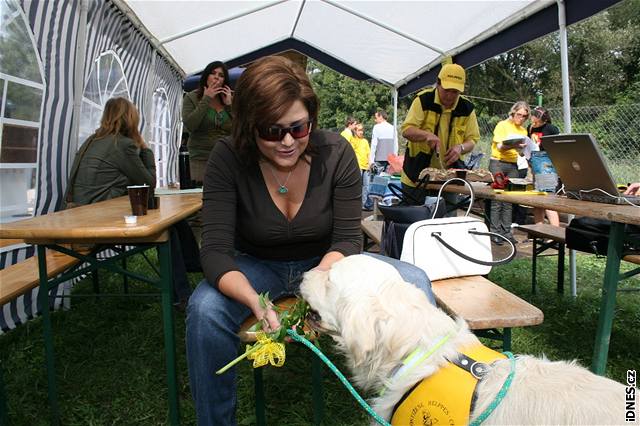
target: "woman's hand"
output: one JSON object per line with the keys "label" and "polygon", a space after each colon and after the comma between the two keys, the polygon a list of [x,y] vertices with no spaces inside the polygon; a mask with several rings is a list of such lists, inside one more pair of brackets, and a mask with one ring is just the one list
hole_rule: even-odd
{"label": "woman's hand", "polygon": [[224,105],[231,105],[233,100],[233,90],[230,89],[230,87],[225,85],[226,86],[221,87],[219,92],[221,95]]}
{"label": "woman's hand", "polygon": [[203,96],[207,96],[209,98],[214,98],[217,93],[219,93],[220,89],[220,87],[215,87],[212,85],[205,87],[203,92]]}
{"label": "woman's hand", "polygon": [[274,305],[269,301],[267,301],[267,306],[265,307],[260,304],[260,298],[257,294],[255,300],[252,304],[252,311],[254,315],[258,320],[262,322],[262,327],[265,332],[272,332],[280,328],[280,324],[278,318],[278,316],[274,309]]}

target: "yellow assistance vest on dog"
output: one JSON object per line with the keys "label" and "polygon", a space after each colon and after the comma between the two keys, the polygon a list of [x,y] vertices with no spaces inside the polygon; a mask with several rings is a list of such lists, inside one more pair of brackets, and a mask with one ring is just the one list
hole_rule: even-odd
{"label": "yellow assistance vest on dog", "polygon": [[499,359],[505,359],[506,356],[484,346],[478,345],[463,350],[462,363],[455,364],[451,362],[437,372],[417,384],[409,394],[404,396],[395,410],[391,420],[391,425],[465,425],[469,423],[472,399],[479,376],[472,373],[474,366],[485,365],[472,363],[490,363]]}

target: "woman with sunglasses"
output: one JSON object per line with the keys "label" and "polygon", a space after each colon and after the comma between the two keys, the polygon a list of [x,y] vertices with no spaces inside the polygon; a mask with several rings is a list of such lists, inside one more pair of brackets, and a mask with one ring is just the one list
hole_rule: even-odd
{"label": "woman with sunglasses", "polygon": [[[498,123],[494,129],[489,170],[494,174],[501,173],[510,178],[517,178],[519,174],[517,163],[519,155],[518,149],[524,148],[528,130],[523,126],[529,116],[530,108],[526,102],[518,101],[511,107],[508,118]],[[491,231],[510,239],[515,245],[516,241],[511,231],[512,215],[512,203],[490,201],[490,222]],[[515,139],[522,136],[522,142],[514,144],[509,144],[504,141]],[[492,236],[494,243],[501,245],[503,240]]]}
{"label": "woman with sunglasses", "polygon": [[[186,324],[187,356],[191,388],[200,425],[235,425],[236,388],[234,367],[220,376],[213,373],[238,356],[239,341],[237,334],[240,324],[252,314],[263,322],[265,330],[271,331],[280,327],[275,311],[260,305],[258,295],[267,292],[273,301],[297,291],[303,273],[314,268],[327,270],[335,261],[361,251],[361,176],[353,149],[340,135],[316,129],[319,104],[306,73],[297,65],[284,57],[265,57],[255,62],[244,71],[237,84],[232,111],[235,118],[231,137],[215,145],[206,168],[203,196],[203,240],[201,256],[205,278],[198,286],[189,301]],[[414,266],[392,259],[387,260],[399,270],[404,279],[420,287],[433,299],[426,274]]]}

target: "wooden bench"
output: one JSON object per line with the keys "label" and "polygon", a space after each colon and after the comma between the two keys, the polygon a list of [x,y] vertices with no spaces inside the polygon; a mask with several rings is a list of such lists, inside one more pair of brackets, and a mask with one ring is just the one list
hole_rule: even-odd
{"label": "wooden bench", "polygon": [[[503,341],[503,347],[505,351],[511,350],[511,328],[542,324],[544,317],[543,312],[539,309],[480,275],[432,281],[432,290],[439,306],[450,315],[463,318],[474,332],[478,335]],[[498,329],[502,329],[501,333]]]}
{"label": "wooden bench", "polygon": [[[0,271],[0,307],[31,290],[39,285],[39,268],[37,255],[15,264],[6,267]],[[49,277],[53,277],[65,271],[80,262],[78,259],[58,252],[47,250],[46,255],[47,273]],[[2,372],[2,366],[0,363],[0,424],[9,424],[7,414],[6,391],[5,393]],[[23,240],[7,239],[0,239],[0,247],[7,247],[13,245],[21,244]]]}
{"label": "wooden bench", "polygon": [[[37,256],[34,256],[15,264],[8,266],[0,271],[0,306],[7,303],[31,290],[39,285],[39,269]],[[80,262],[77,258],[53,251],[47,250],[46,254],[47,274],[49,278],[53,277],[67,270]]]}
{"label": "wooden bench", "polygon": [[565,228],[546,224],[535,224],[533,225],[520,225],[517,229],[524,231],[529,239],[533,239],[532,256],[532,293],[535,294],[537,285],[537,257],[550,248],[557,250],[557,292],[561,294],[564,293],[564,264],[566,237],[566,232]]}
{"label": "wooden bench", "polygon": [[[432,289],[438,305],[450,315],[463,318],[477,335],[502,340],[504,350],[510,350],[511,344],[511,328],[516,327],[534,325],[542,323],[544,316],[541,310],[485,278],[481,276],[472,276],[432,281]],[[364,219],[361,223],[361,230],[374,242],[380,244],[383,222]]]}
{"label": "wooden bench", "polygon": [[[324,408],[322,389],[322,364],[319,358],[315,354],[311,353],[312,373],[312,396],[314,412],[314,424],[318,425],[322,424]],[[254,378],[255,403],[256,417],[256,425],[261,426],[266,425],[265,404],[263,381],[262,368],[253,368]],[[243,344],[256,342],[256,332],[252,330],[258,320],[252,315],[241,324],[238,336]],[[293,297],[288,297],[274,302],[280,309],[285,310],[291,307],[297,302],[297,298]]]}

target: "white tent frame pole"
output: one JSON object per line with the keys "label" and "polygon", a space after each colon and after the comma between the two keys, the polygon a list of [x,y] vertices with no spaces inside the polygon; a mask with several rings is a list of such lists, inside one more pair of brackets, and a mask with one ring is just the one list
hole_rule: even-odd
{"label": "white tent frame pole", "polygon": [[[393,115],[394,137],[394,146],[399,150],[398,144],[397,123],[398,101],[398,91],[397,87],[393,87]],[[395,154],[398,155],[398,151],[396,151]]]}
{"label": "white tent frame pole", "polygon": [[[563,107],[563,117],[565,133],[572,133],[570,102],[568,51],[568,47],[565,4],[564,0],[557,0],[559,29],[561,68]],[[569,250],[570,264],[569,266],[570,274],[571,296],[577,297],[576,268],[576,255],[575,250]],[[573,215],[569,215],[569,220],[573,219]],[[563,262],[563,259],[558,260]]]}
{"label": "white tent frame pole", "polygon": [[152,139],[152,130],[154,125],[153,120],[153,107],[154,109],[153,100],[154,89],[153,85],[156,75],[156,50],[152,48],[151,55],[152,53],[150,71],[147,81],[147,86],[145,90],[146,94],[146,107],[144,112],[145,116],[145,121],[144,138],[147,143]]}
{"label": "white tent frame pole", "polygon": [[[75,68],[73,88],[74,92],[73,98],[72,125],[68,156],[69,165],[72,162],[80,142],[79,139],[79,129],[82,100],[84,88],[84,67],[86,56],[87,30],[88,0],[80,0],[80,13],[78,21],[78,29],[76,43]],[[71,167],[67,169],[70,171]]]}

